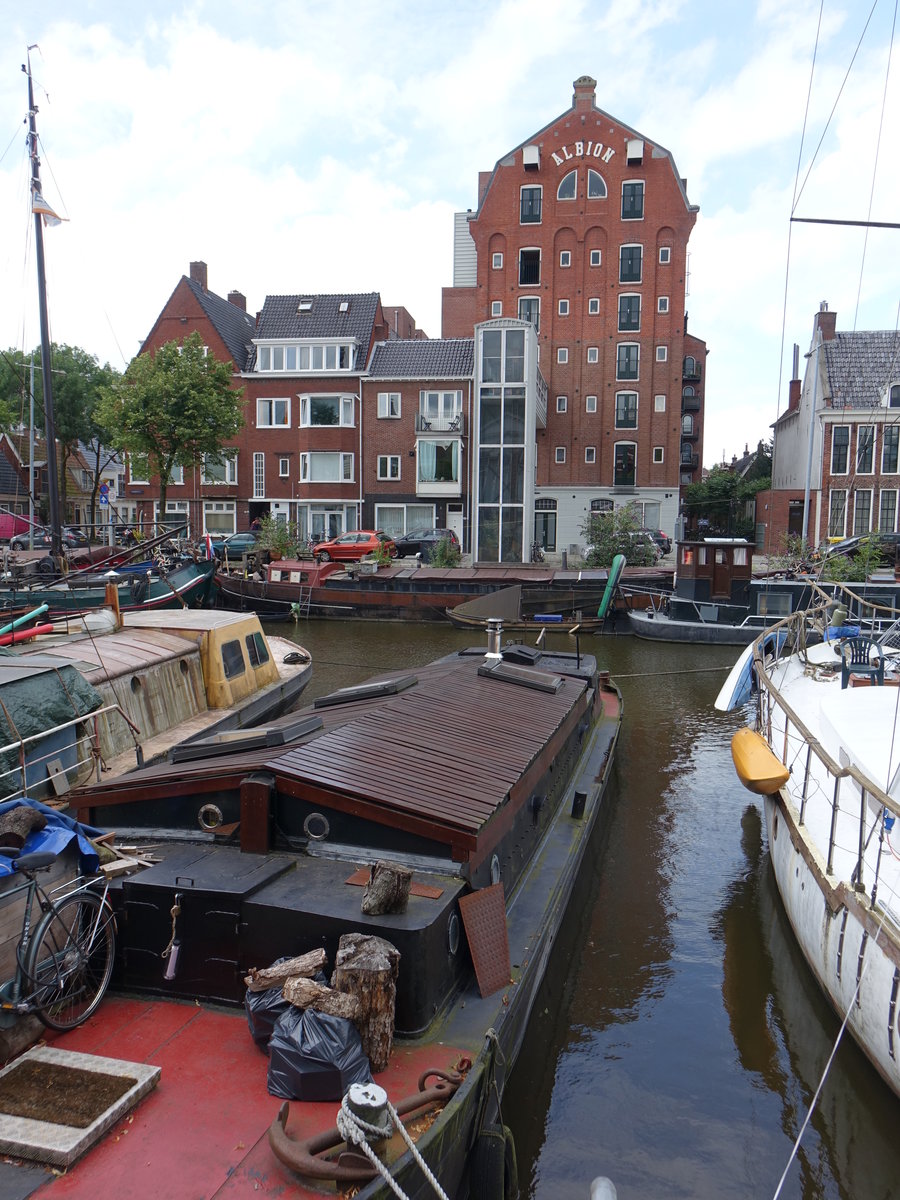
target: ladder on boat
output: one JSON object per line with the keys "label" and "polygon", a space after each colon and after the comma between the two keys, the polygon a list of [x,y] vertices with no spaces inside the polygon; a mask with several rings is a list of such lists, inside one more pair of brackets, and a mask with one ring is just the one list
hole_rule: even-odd
{"label": "ladder on boat", "polygon": [[295,619],[303,618],[308,620],[310,612],[312,587],[310,586],[305,587],[301,584],[299,593],[298,600],[291,603],[291,612]]}

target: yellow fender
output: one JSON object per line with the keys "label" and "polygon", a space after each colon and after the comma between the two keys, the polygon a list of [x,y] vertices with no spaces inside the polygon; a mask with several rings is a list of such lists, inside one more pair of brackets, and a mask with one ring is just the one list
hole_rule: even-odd
{"label": "yellow fender", "polygon": [[746,727],[737,731],[733,736],[731,742],[731,751],[736,771],[743,785],[752,792],[759,795],[770,795],[775,793],[786,783],[790,776],[790,772],[773,752],[764,738],[758,732]]}

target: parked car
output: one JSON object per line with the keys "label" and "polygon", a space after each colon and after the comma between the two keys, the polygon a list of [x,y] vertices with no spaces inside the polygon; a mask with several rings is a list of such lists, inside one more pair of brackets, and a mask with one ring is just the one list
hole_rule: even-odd
{"label": "parked car", "polygon": [[460,549],[458,537],[454,531],[442,528],[432,528],[415,530],[395,540],[398,557],[420,554],[424,560],[430,559],[437,545],[444,540],[448,540],[451,546],[456,549]]}
{"label": "parked car", "polygon": [[33,549],[48,549],[52,547],[52,538],[50,532],[45,529],[36,527],[32,530],[18,533],[10,541],[10,549],[14,551]]}
{"label": "parked car", "polygon": [[320,562],[337,561],[357,561],[383,547],[392,558],[397,556],[397,548],[393,540],[382,531],[357,530],[348,532],[332,539],[318,543],[314,549],[315,559]]}
{"label": "parked car", "polygon": [[663,531],[650,528],[642,528],[639,532],[647,534],[658,546],[662,555],[668,554],[671,550],[672,542],[671,538]]}
{"label": "parked car", "polygon": [[234,533],[230,535],[211,539],[212,552],[215,557],[223,560],[226,556],[230,559],[239,559],[245,554],[254,552],[257,548],[259,540],[259,535],[256,531],[248,530]]}
{"label": "parked car", "polygon": [[88,538],[80,528],[65,526],[61,532],[63,544],[67,547],[71,549],[88,547],[90,543]]}
{"label": "parked car", "polygon": [[[651,531],[645,530],[637,530],[629,533],[628,536],[635,550],[646,548],[646,553],[634,553],[635,559],[639,558],[645,562],[655,565],[663,555],[661,548],[651,535]],[[626,558],[630,560],[630,556],[626,550]]]}

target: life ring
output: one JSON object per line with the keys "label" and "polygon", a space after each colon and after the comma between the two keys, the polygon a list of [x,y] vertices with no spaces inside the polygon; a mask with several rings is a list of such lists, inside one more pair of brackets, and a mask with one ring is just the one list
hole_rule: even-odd
{"label": "life ring", "polygon": [[507,1125],[487,1125],[480,1131],[473,1148],[470,1167],[470,1194],[486,1200],[518,1200],[519,1193],[516,1151],[512,1132]]}

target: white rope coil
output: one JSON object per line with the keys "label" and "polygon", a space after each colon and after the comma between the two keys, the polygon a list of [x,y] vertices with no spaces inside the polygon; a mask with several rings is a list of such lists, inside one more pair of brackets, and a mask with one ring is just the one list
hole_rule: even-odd
{"label": "white rope coil", "polygon": [[[408,1200],[407,1195],[391,1176],[386,1166],[377,1156],[367,1140],[367,1135],[383,1141],[385,1134],[384,1128],[366,1122],[350,1109],[346,1095],[337,1114],[336,1124],[338,1131],[347,1142],[357,1145],[384,1180],[401,1200]],[[391,1103],[387,1099],[386,1106],[394,1126],[400,1134],[413,1157],[440,1200],[450,1200],[419,1152]]]}

